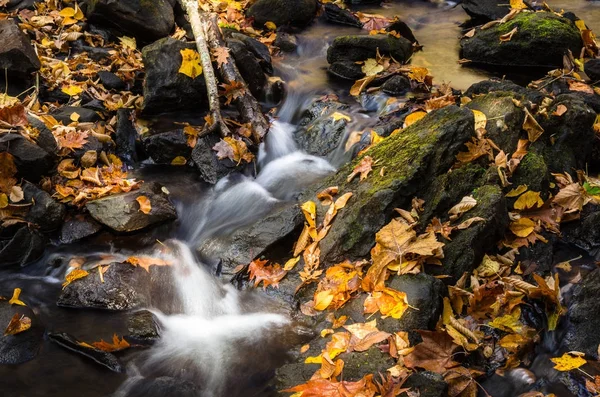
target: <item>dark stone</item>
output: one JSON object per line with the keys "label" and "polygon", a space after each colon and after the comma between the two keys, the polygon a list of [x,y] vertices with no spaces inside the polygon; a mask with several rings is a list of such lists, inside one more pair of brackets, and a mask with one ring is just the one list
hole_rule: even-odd
{"label": "dark stone", "polygon": [[[420,397],[443,397],[448,395],[448,385],[444,380],[442,375],[428,371],[424,371],[410,375],[402,386],[402,387],[409,388],[413,391],[417,391]],[[399,395],[401,397],[408,397],[409,395],[405,392]]]}
{"label": "dark stone", "polygon": [[25,306],[12,305],[5,301],[0,301],[0,321],[3,331],[15,314],[23,315],[31,319],[31,328],[15,335],[4,335],[4,330],[0,335],[0,364],[5,365],[14,365],[26,362],[35,358],[42,342],[43,330],[34,312],[29,308]]}
{"label": "dark stone", "polygon": [[125,90],[127,87],[126,83],[119,77],[115,74],[111,72],[105,71],[101,71],[97,73],[101,83],[106,89],[111,90],[116,90],[118,91]]}
{"label": "dark stone", "polygon": [[591,59],[587,61],[584,65],[584,70],[587,75],[592,81],[593,83],[597,83],[600,82],[600,59],[594,58],[596,59]]}
{"label": "dark stone", "polygon": [[143,378],[134,383],[128,390],[127,397],[161,397],[166,396],[189,397],[195,397],[201,394],[196,385],[191,382],[180,379],[164,376],[152,379]]}
{"label": "dark stone", "polygon": [[290,25],[298,27],[303,27],[310,23],[316,15],[318,7],[318,0],[258,0],[246,11],[246,16],[254,19],[255,25],[262,28],[266,22],[272,22],[279,26],[286,25]]}
{"label": "dark stone", "polygon": [[[460,42],[461,52],[459,57],[471,60],[475,64],[511,67],[561,67],[563,62],[563,55],[570,51],[574,54],[578,54],[583,46],[582,40],[579,32],[575,25],[569,20],[551,13],[536,12],[534,13],[521,13],[511,20],[485,30],[478,29],[473,37],[463,37]],[[501,42],[498,37],[511,31],[516,27],[518,30],[509,42]]]}
{"label": "dark stone", "polygon": [[220,160],[217,157],[216,152],[212,149],[220,140],[217,136],[209,135],[199,139],[192,151],[191,157],[199,172],[200,178],[206,182],[212,184],[216,184],[218,180],[228,175],[237,168],[236,164],[228,159]]}
{"label": "dark stone", "polygon": [[485,80],[474,84],[465,91],[464,95],[473,98],[476,96],[498,91],[505,92],[514,92],[524,97],[531,102],[539,105],[545,97],[545,95],[538,91],[520,86],[508,80],[495,80],[491,79],[489,80]]}
{"label": "dark stone", "polygon": [[400,75],[395,75],[388,79],[381,87],[382,91],[387,94],[392,96],[403,95],[407,93],[411,89],[411,85],[410,81],[407,77]]}
{"label": "dark stone", "polygon": [[462,0],[462,6],[463,8],[471,18],[481,21],[488,21],[500,19],[510,12],[510,4],[502,0]]}
{"label": "dark stone", "polygon": [[[314,155],[324,157],[332,153],[341,144],[341,140],[345,137],[346,128],[349,123],[348,119],[342,118],[335,120],[331,115],[342,112],[347,106],[338,102],[330,101],[317,101],[312,104],[310,109],[306,112],[306,116],[300,121],[301,128],[295,133],[295,139],[299,147],[308,153]],[[318,108],[319,117],[312,119],[312,116]]]}
{"label": "dark stone", "polygon": [[26,225],[16,225],[8,228],[0,229],[0,266],[15,265],[24,265],[37,259],[43,254],[46,241],[44,237],[37,230],[30,228]]}
{"label": "dark stone", "polygon": [[339,61],[331,64],[328,69],[328,72],[334,76],[344,79],[354,81],[363,78],[365,75],[362,70],[362,66],[352,61]]}
{"label": "dark stone", "polygon": [[295,52],[298,46],[296,36],[289,34],[285,32],[278,32],[275,40],[273,44],[277,47],[279,47],[281,51],[290,53]]}
{"label": "dark stone", "polygon": [[588,205],[584,207],[580,216],[582,221],[578,222],[573,222],[565,225],[565,227],[561,229],[561,233],[565,241],[575,245],[586,251],[591,256],[600,261],[600,211],[598,206]]}
{"label": "dark stone", "polygon": [[24,9],[33,9],[34,5],[37,3],[41,2],[41,0],[9,0],[7,4],[5,6],[8,12],[9,11],[16,11]]}
{"label": "dark stone", "polygon": [[598,359],[598,346],[600,343],[600,334],[597,329],[600,329],[600,305],[598,305],[600,298],[600,269],[596,269],[585,277],[581,282],[573,285],[573,290],[569,308],[569,322],[566,334],[562,341],[562,345],[568,350],[573,350],[582,352],[594,360]]}
{"label": "dark stone", "polygon": [[377,346],[374,346],[363,352],[353,352],[340,354],[339,359],[344,360],[344,366],[343,370],[344,374],[344,380],[351,381],[357,381],[370,374],[382,373],[385,369],[393,367],[396,364],[394,359],[386,352],[382,352]]}
{"label": "dark stone", "polygon": [[188,48],[192,50],[196,48],[194,43],[186,43],[169,37],[142,48],[143,60],[146,70],[146,74],[143,87],[144,93],[143,114],[156,114],[186,110],[198,111],[207,105],[207,93],[203,75],[198,76],[194,79],[178,72],[182,61],[180,50]]}
{"label": "dark stone", "polygon": [[241,41],[246,47],[249,51],[253,53],[258,60],[265,73],[272,74],[273,72],[272,65],[272,61],[269,49],[266,45],[255,39],[235,31],[230,34],[230,36],[232,39]]}
{"label": "dark stone", "polygon": [[63,222],[60,234],[60,242],[63,244],[70,244],[95,234],[102,229],[102,226],[92,218],[87,215],[77,215]]}
{"label": "dark stone", "polygon": [[41,64],[29,39],[19,28],[12,18],[0,21],[0,56],[0,69],[6,69],[13,72],[30,73],[40,69]]}
{"label": "dark stone", "polygon": [[123,108],[118,110],[117,111],[117,123],[115,133],[116,154],[127,163],[132,164],[138,160],[136,150],[136,141],[138,134],[133,121],[135,116],[133,110]]}
{"label": "dark stone", "polygon": [[156,163],[169,164],[177,157],[181,156],[187,159],[191,156],[192,149],[187,143],[187,139],[182,129],[150,135],[141,141],[146,152]]}
{"label": "dark stone", "polygon": [[40,131],[36,140],[37,145],[45,151],[52,157],[56,157],[58,150],[58,144],[55,137],[42,121],[35,117],[29,115],[27,118],[30,125]]}
{"label": "dark stone", "polygon": [[143,310],[132,313],[128,320],[127,325],[128,333],[128,337],[141,341],[145,341],[145,342],[158,340],[160,336],[157,324],[154,315],[150,312],[146,310]]}
{"label": "dark stone", "polygon": [[539,192],[546,192],[549,190],[550,182],[550,174],[543,157],[533,152],[529,152],[521,161],[514,174],[511,179],[511,183],[516,187],[520,185],[528,185],[529,190]]}
{"label": "dark stone", "polygon": [[122,0],[118,1],[108,0],[84,0],[87,7],[86,16],[90,23],[108,27],[112,29],[119,35],[135,36],[140,42],[147,43],[168,36],[171,32],[174,26],[174,17],[173,4],[167,0],[155,0],[151,1],[143,0]]}
{"label": "dark stone", "polygon": [[0,152],[8,151],[14,157],[14,161],[17,168],[17,176],[22,177],[30,181],[35,182],[39,180],[41,176],[51,171],[53,164],[53,159],[51,155],[43,149],[28,140],[19,134],[9,133],[0,136]]}
{"label": "dark stone", "polygon": [[72,123],[71,116],[73,113],[77,113],[79,116],[78,122],[95,122],[101,119],[98,113],[95,111],[87,108],[70,106],[63,106],[56,111],[50,114],[58,121],[61,122],[65,125]]}
{"label": "dark stone", "polygon": [[120,373],[124,372],[124,368],[118,359],[114,354],[107,352],[101,350],[93,347],[89,347],[81,344],[81,342],[74,337],[66,333],[50,333],[48,336],[49,340],[56,343],[66,349],[81,355],[97,363],[114,372]]}
{"label": "dark stone", "polygon": [[346,25],[362,28],[363,24],[356,15],[349,10],[341,8],[335,4],[331,3],[325,3],[324,6],[325,16],[327,21],[333,23],[337,24]]}
{"label": "dark stone", "polygon": [[[162,189],[158,183],[144,183],[140,189],[125,193],[110,196],[87,202],[85,207],[93,218],[100,223],[118,232],[130,232],[140,230],[156,224],[176,219],[177,213],[174,207],[169,200],[168,196]],[[140,196],[145,196],[150,200],[151,206],[151,210],[149,214],[145,214],[140,211],[138,202],[135,199]]]}
{"label": "dark stone", "polygon": [[58,229],[62,224],[65,213],[65,206],[53,199],[51,195],[25,180],[22,186],[25,201],[34,204],[29,209],[25,219],[30,222],[39,226],[41,231],[46,232],[52,231]]}
{"label": "dark stone", "polygon": [[403,63],[409,59],[412,53],[412,43],[408,40],[404,38],[398,38],[388,35],[377,34],[379,35],[365,35],[343,36],[337,37],[328,49],[327,54],[327,60],[330,64],[341,61],[363,61],[369,58],[375,58],[378,48],[381,55],[390,55],[399,62]]}
{"label": "dark stone", "polygon": [[412,44],[418,44],[418,41],[414,35],[411,28],[403,21],[399,19],[395,19],[386,29],[387,32],[395,32],[399,34],[404,38],[409,40]]}
{"label": "dark stone", "polygon": [[244,80],[247,84],[252,94],[259,99],[263,99],[267,78],[260,65],[258,60],[251,51],[247,49],[246,45],[241,41],[234,39],[227,40],[227,45],[230,49],[230,52]]}

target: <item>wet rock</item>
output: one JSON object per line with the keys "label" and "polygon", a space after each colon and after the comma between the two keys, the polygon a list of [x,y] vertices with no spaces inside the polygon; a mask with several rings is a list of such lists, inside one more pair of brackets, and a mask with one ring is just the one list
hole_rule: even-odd
{"label": "wet rock", "polygon": [[[435,373],[428,371],[424,371],[422,372],[415,373],[409,376],[403,385],[403,387],[410,388],[412,392],[417,391],[420,397],[443,397],[448,395],[448,385],[440,374]],[[405,392],[399,395],[401,397],[407,397],[410,395]]]}
{"label": "wet rock", "polygon": [[353,352],[340,354],[339,358],[344,361],[344,380],[353,381],[357,381],[370,374],[382,373],[385,369],[393,367],[396,364],[394,359],[386,352],[382,352],[376,345],[363,352]]}
{"label": "wet rock", "polygon": [[57,301],[58,306],[77,308],[88,308],[119,311],[134,309],[146,303],[148,299],[145,295],[151,280],[150,273],[146,272],[143,268],[121,263],[113,263],[103,275],[104,281],[103,283],[97,275],[92,274],[88,276],[74,281],[63,289]]}
{"label": "wet rock", "polygon": [[144,95],[143,114],[158,114],[176,111],[191,110],[197,111],[207,105],[207,96],[205,83],[202,75],[194,79],[178,72],[182,59],[180,51],[187,48],[195,50],[195,43],[186,43],[169,37],[155,42],[143,48],[142,52],[146,73],[143,86]]}
{"label": "wet rock", "polygon": [[[169,200],[168,196],[162,189],[158,183],[145,183],[139,190],[135,190],[127,193],[123,193],[90,201],[86,204],[86,208],[94,219],[100,223],[118,232],[131,232],[143,229],[156,224],[176,219],[177,213],[174,207]],[[149,214],[145,214],[140,211],[138,202],[135,199],[140,196],[146,196],[149,200],[151,204],[151,210]]]}
{"label": "wet rock", "polygon": [[382,91],[387,94],[392,96],[403,95],[407,93],[411,89],[411,85],[410,81],[407,77],[400,75],[395,75],[388,79],[381,87]]}
{"label": "wet rock", "polygon": [[133,122],[135,116],[133,111],[129,109],[119,109],[117,112],[117,122],[115,134],[116,154],[127,163],[131,164],[137,161],[136,145],[136,141],[138,134]]}
{"label": "wet rock", "polygon": [[154,315],[150,312],[146,310],[142,310],[137,312],[132,313],[127,322],[128,336],[129,337],[142,342],[151,342],[159,339],[160,336],[158,328]]}
{"label": "wet rock", "polygon": [[505,2],[502,0],[463,0],[462,5],[463,8],[471,18],[481,21],[488,21],[500,19],[510,12],[510,4]]}
{"label": "wet rock", "polygon": [[0,56],[0,69],[6,69],[11,72],[30,73],[40,69],[41,64],[29,39],[19,28],[12,18],[0,21]]}
{"label": "wet rock", "polygon": [[265,73],[272,74],[273,72],[272,65],[272,61],[269,49],[266,45],[255,39],[235,31],[230,34],[230,36],[232,39],[240,41],[245,45],[246,49],[253,53],[258,60]]}
{"label": "wet rock", "polygon": [[399,62],[404,62],[409,59],[412,53],[412,43],[408,40],[404,38],[398,38],[388,35],[377,34],[379,35],[363,35],[341,36],[336,38],[328,49],[327,54],[327,61],[331,64],[342,61],[363,61],[369,58],[375,58],[378,48],[381,55],[390,55]]}
{"label": "wet rock", "polygon": [[597,83],[600,82],[600,59],[591,59],[586,62],[584,66],[584,70],[585,72],[592,81],[593,83]]}
{"label": "wet rock", "polygon": [[486,118],[489,120],[486,125],[487,136],[506,153],[514,153],[517,147],[518,141],[520,137],[525,114],[523,110],[515,105],[513,99],[516,95],[512,92],[493,92],[486,95],[475,97],[472,101],[468,103],[467,107],[473,110],[478,110],[485,114]]}
{"label": "wet rock", "polygon": [[74,121],[70,117],[77,117],[73,115],[75,113],[79,115],[78,122],[94,122],[100,120],[100,116],[93,110],[87,108],[71,106],[63,106],[56,111],[50,114],[58,121],[61,122],[66,126]]}
{"label": "wet rock", "polygon": [[283,32],[278,32],[277,37],[274,42],[275,46],[280,48],[281,51],[291,53],[295,52],[298,46],[296,36]]}
{"label": "wet rock", "polygon": [[566,349],[584,352],[587,356],[598,359],[598,352],[597,348],[600,343],[600,334],[598,330],[600,326],[600,306],[597,304],[600,299],[600,268],[585,276],[581,282],[573,286],[573,294],[570,301],[569,314],[569,323],[566,334],[563,339],[562,344]]}
{"label": "wet rock", "polygon": [[325,16],[327,21],[332,23],[344,25],[354,26],[362,29],[363,24],[360,21],[357,16],[353,14],[350,10],[340,8],[340,7],[335,4],[331,3],[325,3],[324,6]]}
{"label": "wet rock", "polygon": [[582,221],[578,222],[573,222],[565,225],[565,227],[561,229],[561,233],[565,241],[575,245],[586,251],[591,256],[600,261],[600,208],[597,206],[588,204],[584,207],[580,216]]}
{"label": "wet rock", "polygon": [[101,83],[106,89],[111,90],[116,90],[118,91],[127,89],[125,82],[119,77],[115,74],[111,72],[105,71],[101,71],[97,73]]}
{"label": "wet rock", "polygon": [[13,365],[20,364],[35,358],[42,342],[43,330],[35,314],[30,308],[23,306],[12,305],[5,301],[0,301],[0,323],[3,331],[15,314],[23,315],[31,319],[31,328],[15,335],[4,335],[4,330],[0,335],[0,364],[5,365]]}
{"label": "wet rock", "polygon": [[120,362],[114,354],[92,347],[82,346],[81,342],[74,337],[66,333],[50,333],[48,336],[49,340],[56,343],[60,346],[94,361],[99,364],[112,371],[119,373],[124,372],[124,368]]}
{"label": "wet rock", "polygon": [[134,383],[128,391],[127,397],[160,397],[167,396],[190,397],[194,397],[199,396],[200,392],[194,383],[180,379],[165,376],[152,379],[142,379]]}
{"label": "wet rock", "polygon": [[396,17],[394,21],[389,25],[385,28],[387,32],[395,32],[399,34],[403,37],[407,39],[414,44],[418,44],[418,41],[414,35],[411,28],[405,22],[401,20]]}
{"label": "wet rock", "polygon": [[[342,112],[349,107],[336,101],[317,101],[312,104],[303,117],[300,122],[301,127],[294,136],[298,146],[310,154],[324,157],[332,153],[340,144],[345,135],[346,128],[351,121],[347,120],[351,117],[346,115]],[[337,116],[346,116],[348,119],[344,117]]]}
{"label": "wet rock", "polygon": [[258,0],[250,7],[246,13],[246,17],[254,18],[254,22],[256,26],[263,27],[266,22],[274,22],[277,26],[288,25],[299,27],[303,27],[310,23],[316,15],[318,6],[317,0]]}
{"label": "wet rock", "polygon": [[33,203],[28,212],[25,219],[30,222],[39,226],[41,231],[46,232],[52,231],[58,229],[62,223],[65,213],[65,206],[53,199],[50,194],[40,189],[36,186],[26,181],[22,185],[25,202]]}
{"label": "wet rock", "polygon": [[164,164],[170,164],[177,157],[181,156],[187,159],[191,156],[192,149],[187,143],[187,138],[182,129],[171,131],[151,135],[142,140],[142,144],[146,152],[152,159],[155,163]]}
{"label": "wet rock", "polygon": [[209,135],[199,139],[192,151],[191,158],[199,172],[200,178],[206,182],[212,184],[216,184],[218,180],[226,176],[236,169],[237,165],[228,159],[218,160],[216,153],[212,148],[221,140],[213,135]]}
{"label": "wet rock", "polygon": [[[450,106],[430,113],[425,117],[404,130],[402,134],[393,135],[368,151],[361,157],[341,168],[337,174],[314,186],[300,200],[314,199],[314,194],[329,186],[339,186],[340,192],[353,192],[353,196],[345,208],[337,214],[336,225],[320,243],[322,260],[331,263],[344,259],[360,258],[368,255],[374,240],[374,235],[391,219],[394,208],[409,208],[411,200],[417,193],[425,190],[434,177],[446,172],[455,161],[456,154],[464,148],[464,144],[474,133],[474,123],[472,111],[454,106]],[[374,173],[367,179],[359,183],[357,178],[350,182],[345,181],[354,168],[367,154],[378,162]],[[380,167],[385,167],[386,171],[383,177],[379,173]]]}
{"label": "wet rock", "polygon": [[[535,12],[533,13],[521,13],[511,20],[485,30],[478,30],[473,37],[463,37],[460,42],[461,52],[461,58],[469,59],[476,64],[497,66],[522,67],[558,67],[562,66],[563,55],[570,51],[574,54],[578,54],[583,46],[579,31],[571,21],[566,18],[543,12]],[[512,31],[515,27],[517,31],[510,41],[500,42],[499,37]]]}
{"label": "wet rock", "polygon": [[498,91],[509,92],[513,92],[521,95],[531,102],[539,105],[545,97],[545,95],[538,91],[520,86],[508,80],[495,80],[491,79],[489,80],[485,80],[474,84],[468,88],[463,95],[473,98],[476,96]]}
{"label": "wet rock", "polygon": [[258,60],[251,51],[247,49],[245,44],[241,41],[234,39],[227,40],[227,45],[230,49],[230,53],[235,61],[240,73],[250,89],[251,93],[256,97],[260,99],[264,97],[264,92],[267,78],[260,65]]}
{"label": "wet rock", "polygon": [[58,150],[58,145],[56,139],[52,133],[45,125],[42,121],[32,116],[28,116],[27,118],[30,125],[38,130],[39,132],[36,142],[38,146],[49,154],[53,158],[57,156]]}
{"label": "wet rock", "polygon": [[151,42],[169,35],[174,27],[174,17],[173,4],[167,0],[155,0],[151,1],[141,0],[124,0],[120,1],[106,0],[84,0],[87,6],[86,17],[90,23],[108,27],[113,30],[118,36],[125,35],[135,37],[139,41],[145,43]]}
{"label": "wet rock", "polygon": [[7,228],[0,228],[0,266],[15,265],[20,265],[22,266],[39,258],[43,253],[46,242],[46,240],[42,234],[26,225],[17,224]]}
{"label": "wet rock", "polygon": [[32,9],[35,4],[41,1],[39,0],[8,0],[8,2],[5,6],[8,11],[15,11],[25,9]]}
{"label": "wet rock", "polygon": [[550,173],[543,157],[530,151],[521,161],[517,169],[511,179],[512,184],[516,187],[520,185],[527,185],[530,191],[542,192],[543,196],[548,191],[550,182]]}
{"label": "wet rock", "polygon": [[348,80],[354,81],[363,78],[365,75],[362,70],[362,66],[352,61],[339,61],[331,64],[328,69],[328,73],[336,77]]}
{"label": "wet rock", "polygon": [[21,177],[33,182],[37,181],[45,174],[51,170],[53,164],[53,160],[51,155],[43,149],[28,140],[19,134],[9,133],[0,136],[0,152],[8,151],[14,158],[15,164],[17,168],[17,176]]}
{"label": "wet rock", "polygon": [[60,242],[63,244],[70,244],[95,234],[102,229],[102,225],[97,222],[92,218],[87,215],[83,215],[79,214],[66,220],[61,227],[60,236]]}
{"label": "wet rock", "polygon": [[444,274],[452,276],[450,280],[457,281],[465,272],[469,273],[479,265],[485,253],[493,249],[502,237],[509,222],[506,205],[506,200],[500,187],[495,185],[486,185],[475,190],[472,195],[477,201],[476,207],[466,213],[460,219],[464,220],[474,217],[482,217],[486,221],[475,223],[467,229],[458,231],[452,234],[452,240],[445,242],[442,266],[427,266],[427,273],[434,274]]}

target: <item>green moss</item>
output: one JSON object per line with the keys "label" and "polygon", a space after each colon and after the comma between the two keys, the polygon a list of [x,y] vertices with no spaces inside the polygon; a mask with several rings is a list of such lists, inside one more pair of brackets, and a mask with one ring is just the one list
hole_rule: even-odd
{"label": "green moss", "polygon": [[549,185],[549,172],[544,158],[540,155],[530,151],[523,159],[519,165],[512,181],[514,186],[523,185],[527,185],[530,190],[542,192],[548,189]]}
{"label": "green moss", "polygon": [[538,37],[553,37],[558,34],[557,30],[565,30],[572,31],[574,28],[572,24],[568,19],[559,17],[550,13],[536,13],[522,12],[513,19],[503,24],[498,25],[497,32],[500,34],[505,34],[510,32],[516,27],[518,28],[517,33],[522,32],[527,32],[528,34],[532,34]]}

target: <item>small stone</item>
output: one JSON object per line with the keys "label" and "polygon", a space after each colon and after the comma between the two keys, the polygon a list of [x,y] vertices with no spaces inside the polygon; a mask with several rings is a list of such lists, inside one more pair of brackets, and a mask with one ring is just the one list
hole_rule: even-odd
{"label": "small stone", "polygon": [[395,75],[385,81],[381,88],[384,93],[394,96],[403,95],[410,91],[411,87],[410,81],[407,77],[400,75]]}
{"label": "small stone", "polygon": [[58,202],[49,194],[29,182],[25,181],[22,185],[25,202],[33,203],[26,216],[26,220],[34,224],[38,225],[43,232],[48,232],[58,229],[62,224],[65,213],[65,209],[64,205]]}
{"label": "small stone", "polygon": [[[36,357],[42,342],[43,330],[35,313],[29,308],[25,306],[10,305],[7,301],[0,301],[0,364],[5,365],[14,365],[23,363],[31,360]],[[4,328],[8,325],[15,314],[23,315],[31,319],[31,328],[15,335],[4,335]]]}
{"label": "small stone", "polygon": [[37,145],[28,140],[19,134],[11,133],[0,135],[0,152],[8,151],[14,158],[15,164],[17,168],[17,176],[24,178],[32,182],[36,182],[45,174],[51,170],[54,163],[53,156]]}
{"label": "small stone", "polygon": [[86,215],[78,215],[66,220],[63,224],[60,233],[60,240],[62,244],[70,244],[95,234],[101,230],[102,226],[92,218]]}
{"label": "small stone", "polygon": [[278,32],[277,37],[274,42],[274,45],[280,48],[282,52],[287,52],[291,53],[296,51],[298,46],[296,36],[283,32]]}
{"label": "small stone", "polygon": [[163,164],[170,164],[177,157],[189,158],[193,149],[188,145],[186,137],[182,129],[172,131],[164,132],[148,136],[142,140],[142,144],[146,152],[156,163]]}

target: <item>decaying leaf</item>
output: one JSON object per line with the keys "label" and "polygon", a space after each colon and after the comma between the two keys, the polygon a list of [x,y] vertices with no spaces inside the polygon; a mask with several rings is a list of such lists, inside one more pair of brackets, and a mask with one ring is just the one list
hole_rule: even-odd
{"label": "decaying leaf", "polygon": [[462,200],[448,211],[451,220],[459,218],[462,214],[472,209],[477,205],[477,201],[471,196],[466,196],[461,199]]}
{"label": "decaying leaf", "polygon": [[522,127],[528,134],[528,140],[533,143],[543,134],[544,130],[535,119],[528,109],[524,107],[525,114],[525,118]]}
{"label": "decaying leaf", "polygon": [[31,327],[31,318],[15,313],[11,319],[4,332],[4,336],[13,335],[18,334],[27,330]]}
{"label": "decaying leaf", "polygon": [[448,369],[460,365],[453,360],[453,353],[459,347],[453,341],[451,337],[446,332],[426,331],[420,330],[418,331],[424,341],[416,345],[414,350],[405,357],[404,361],[406,366],[410,368],[422,368],[433,372],[444,373]]}
{"label": "decaying leaf", "polygon": [[347,182],[351,182],[356,175],[360,174],[360,182],[367,178],[369,174],[372,170],[373,160],[370,156],[365,156],[355,167],[352,172],[347,178]]}

